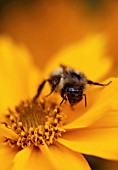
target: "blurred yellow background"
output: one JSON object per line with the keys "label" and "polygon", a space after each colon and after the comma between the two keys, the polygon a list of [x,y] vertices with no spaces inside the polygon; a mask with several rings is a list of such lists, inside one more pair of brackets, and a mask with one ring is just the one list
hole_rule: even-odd
{"label": "blurred yellow background", "polygon": [[[56,53],[61,49],[66,47],[71,44],[82,40],[83,38],[92,33],[105,33],[108,41],[107,42],[106,51],[113,60],[114,64],[112,70],[110,70],[110,76],[117,76],[118,70],[118,50],[117,46],[118,42],[118,1],[112,0],[65,0],[9,0],[0,0],[0,34],[7,34],[13,37],[15,41],[21,42],[27,45],[31,52],[35,63],[38,67],[42,69],[49,60]],[[89,158],[91,163],[94,170],[118,170],[118,163],[107,161]]]}
{"label": "blurred yellow background", "polygon": [[106,51],[115,59],[114,66],[114,70],[112,73],[117,76],[118,68],[118,61],[117,56],[118,52],[117,48],[118,36],[118,2],[114,0],[83,0],[85,1],[77,0],[43,0],[36,0],[32,1],[20,0],[13,0],[9,1],[5,0],[1,0],[0,11],[0,32],[10,34],[16,41],[20,41],[25,43],[28,47],[33,55],[35,63],[42,69],[44,65],[58,50],[67,46],[72,43],[77,42],[89,34],[92,33],[104,32],[108,39],[108,45]]}

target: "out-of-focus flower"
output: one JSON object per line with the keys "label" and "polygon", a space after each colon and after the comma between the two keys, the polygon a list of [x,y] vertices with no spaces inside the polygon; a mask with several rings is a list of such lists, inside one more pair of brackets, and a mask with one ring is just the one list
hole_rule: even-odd
{"label": "out-of-focus flower", "polygon": [[111,161],[105,160],[103,164],[103,170],[117,170],[118,168],[118,161]]}
{"label": "out-of-focus flower", "polygon": [[[39,99],[39,101],[35,102],[31,100],[37,85],[37,81],[41,82],[42,76],[33,65],[33,64],[24,48],[14,45],[12,41],[7,39],[2,39],[0,43],[1,43],[0,55],[1,59],[1,69],[4,76],[0,76],[2,83],[1,96],[1,110],[0,141],[0,165],[1,169],[5,170],[9,169],[14,170],[26,169],[30,170],[35,169],[53,170],[77,169],[86,170],[90,168],[87,162],[81,153],[92,155],[108,159],[118,160],[118,117],[117,110],[118,112],[117,89],[118,79],[111,78],[112,82],[108,87],[91,87],[86,90],[88,104],[86,109],[82,101],[76,106],[74,110],[71,110],[69,105],[67,104],[60,107],[58,102],[59,98],[57,94],[51,96],[46,99]],[[61,63],[74,67],[75,69],[79,68],[81,70],[92,80],[97,80],[106,74],[110,67],[111,63],[107,58],[104,58],[103,48],[104,40],[101,36],[94,36],[88,38],[80,44],[73,45],[62,52],[52,61],[46,66],[46,70],[42,72],[45,75],[56,67]],[[9,106],[13,108],[13,103],[15,106],[18,100],[22,102],[13,109],[9,109],[3,114],[5,107]],[[46,93],[47,87],[45,87],[44,93]],[[25,101],[26,97],[30,99],[26,100]]]}

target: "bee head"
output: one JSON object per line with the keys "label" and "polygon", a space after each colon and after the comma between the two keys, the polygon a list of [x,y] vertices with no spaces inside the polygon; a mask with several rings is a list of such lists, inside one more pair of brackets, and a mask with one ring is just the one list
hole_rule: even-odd
{"label": "bee head", "polygon": [[83,95],[83,91],[82,87],[78,87],[74,86],[72,87],[68,87],[67,90],[67,94],[68,100],[71,105],[73,105],[77,103],[82,100]]}

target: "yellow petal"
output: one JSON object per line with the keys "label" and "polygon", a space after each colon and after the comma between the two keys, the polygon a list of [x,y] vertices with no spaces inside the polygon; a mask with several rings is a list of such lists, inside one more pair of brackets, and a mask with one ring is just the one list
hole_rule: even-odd
{"label": "yellow petal", "polygon": [[12,170],[25,170],[26,166],[28,163],[30,155],[32,151],[32,149],[30,148],[26,148],[18,152],[13,161],[13,163]]}
{"label": "yellow petal", "polygon": [[101,127],[102,128],[107,127],[111,128],[109,127],[113,128],[111,127],[118,127],[118,110],[111,110],[110,112],[106,112],[106,114],[105,114],[98,120],[94,122],[91,126],[94,127]]}
{"label": "yellow petal", "polygon": [[3,170],[11,170],[12,164],[12,162],[15,156],[18,151],[18,150],[15,149],[8,146],[4,144],[0,144],[0,169]]}
{"label": "yellow petal", "polygon": [[95,81],[102,77],[108,72],[111,67],[111,62],[108,58],[108,56],[105,56],[105,46],[106,42],[104,35],[97,34],[99,35],[93,35],[89,36],[85,39],[82,42],[70,45],[70,46],[63,50],[57,53],[50,61],[50,63],[48,63],[45,69],[46,74],[49,75],[50,71],[51,72],[61,64],[62,64],[73,67],[78,70],[82,71],[88,78],[89,79],[91,79]]}
{"label": "yellow petal", "polygon": [[17,134],[12,131],[12,130],[7,128],[7,127],[4,126],[6,125],[1,125],[0,123],[0,137],[4,137],[2,136],[12,139],[17,140],[18,138]]}
{"label": "yellow petal", "polygon": [[40,170],[38,169],[45,170],[53,170],[50,164],[50,162],[47,162],[46,158],[45,158],[40,149],[36,148],[30,149],[32,148],[28,148],[21,150],[16,156],[14,160],[14,164],[13,165],[12,170]]}
{"label": "yellow petal", "polygon": [[79,170],[77,169],[84,170],[90,170],[90,168],[88,164],[82,155],[78,153],[76,153],[57,143],[56,145],[51,145],[48,149],[48,147],[46,148],[42,147],[43,153],[47,159],[47,161],[51,162],[53,166],[53,170],[66,170],[64,169],[72,170],[70,169]]}
{"label": "yellow petal", "polygon": [[40,149],[36,148],[35,147],[32,151],[32,152],[29,158],[29,161],[28,161],[26,166],[24,170],[40,170],[38,169],[43,170],[53,170],[51,164],[50,166],[50,162],[48,162],[42,153]]}
{"label": "yellow petal", "polygon": [[[82,115],[77,119],[69,124],[65,126],[65,129],[79,128],[84,127],[90,126],[96,122],[97,122],[102,119],[103,124],[104,126],[104,120],[107,119],[106,122],[112,124],[113,126],[116,124],[118,124],[118,114],[115,113],[118,111],[118,99],[117,101],[118,95],[118,78],[114,78],[116,79],[111,79],[112,81],[112,83],[108,86],[102,88],[100,93],[100,91],[96,92],[99,93],[94,95],[97,96],[97,97],[93,103],[93,105]],[[112,121],[114,121],[112,122],[110,122],[110,118]],[[78,110],[78,115],[79,113],[79,108]],[[115,124],[113,123],[114,122],[116,122]],[[114,119],[115,116],[115,121]],[[113,114],[113,118],[112,116]]]}
{"label": "yellow petal", "polygon": [[86,154],[92,155],[100,157],[107,159],[116,160],[118,160],[118,128],[107,128],[103,127],[105,128],[86,128],[73,130],[68,132],[64,134],[63,139],[61,138],[57,141],[69,148],[75,151],[80,152]]}
{"label": "yellow petal", "polygon": [[40,73],[38,72],[37,68],[34,67],[33,62],[31,59],[31,56],[27,48],[24,46],[20,44],[15,44],[12,39],[11,39],[7,37],[0,37],[0,97],[0,103],[1,103],[0,107],[0,111],[4,111],[9,107],[11,107],[17,104],[20,100],[28,97],[32,97],[34,94],[36,90],[36,86],[38,83],[40,77]]}

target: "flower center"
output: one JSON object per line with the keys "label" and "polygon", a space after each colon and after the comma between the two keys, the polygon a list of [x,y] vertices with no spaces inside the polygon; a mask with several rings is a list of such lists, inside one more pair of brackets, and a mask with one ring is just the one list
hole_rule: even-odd
{"label": "flower center", "polygon": [[4,122],[5,126],[8,128],[13,130],[18,136],[18,140],[16,142],[14,139],[10,139],[6,137],[5,138],[5,142],[6,142],[11,146],[13,147],[16,146],[23,148],[27,147],[28,146],[38,146],[38,147],[42,144],[46,143],[48,145],[52,144],[58,137],[60,137],[62,132],[65,132],[64,128],[63,130],[64,119],[65,117],[60,108],[54,103],[47,102],[47,103],[43,100],[38,101],[40,102],[27,101],[23,102],[15,108],[15,111],[13,111],[9,110],[9,112],[6,116],[6,122]]}

